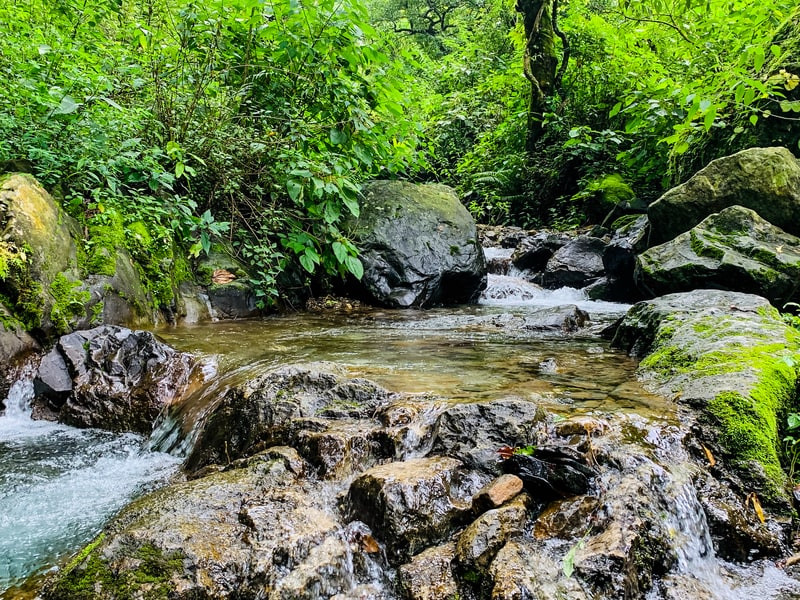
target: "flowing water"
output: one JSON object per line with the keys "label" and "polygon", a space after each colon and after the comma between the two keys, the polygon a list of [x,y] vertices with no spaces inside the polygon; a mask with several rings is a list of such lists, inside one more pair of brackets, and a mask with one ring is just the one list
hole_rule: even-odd
{"label": "flowing water", "polygon": [[179,460],[167,454],[143,451],[143,438],[135,435],[119,435],[97,430],[82,430],[48,422],[31,420],[29,402],[33,393],[32,381],[18,381],[12,388],[7,399],[5,413],[0,419],[0,593],[80,547],[98,533],[107,520],[133,498],[164,482],[177,471]]}
{"label": "flowing water", "polygon": [[[627,310],[625,305],[589,301],[580,290],[545,291],[512,273],[504,276],[492,275],[481,303],[476,306],[421,311],[357,310],[347,314],[301,314],[278,316],[257,321],[217,322],[158,331],[163,339],[177,348],[204,356],[207,382],[197,388],[183,405],[182,421],[195,421],[224,390],[265,367],[300,362],[333,361],[345,367],[351,375],[369,378],[393,391],[430,393],[455,402],[510,397],[532,399],[561,415],[634,413],[656,423],[676,422],[677,415],[672,404],[645,391],[634,377],[636,362],[611,348],[597,334]],[[27,404],[32,391],[30,382],[18,382],[10,394],[5,415],[0,416],[0,591],[49,566],[90,539],[114,513],[136,495],[163,483],[177,470],[179,459],[191,443],[191,436],[175,417],[160,423],[148,446],[171,450],[173,455],[143,450],[143,438],[31,421]],[[719,572],[702,514],[693,492],[676,509],[674,519],[681,566],[691,572],[711,564],[713,577],[729,577],[735,568]],[[542,310],[572,304],[590,313],[591,323],[578,334],[520,329],[517,325]],[[770,591],[747,599],[776,597]],[[707,596],[727,599],[741,596]]]}

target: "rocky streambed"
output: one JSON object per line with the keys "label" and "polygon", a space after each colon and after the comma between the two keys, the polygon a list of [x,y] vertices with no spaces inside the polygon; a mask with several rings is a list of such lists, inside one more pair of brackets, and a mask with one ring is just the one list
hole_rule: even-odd
{"label": "rocky streambed", "polygon": [[[758,420],[721,428],[704,406],[757,395],[766,368],[779,379],[776,389],[790,388],[794,381],[777,365],[792,357],[794,338],[766,302],[753,296],[707,291],[678,295],[638,305],[618,324],[626,306],[587,302],[575,291],[508,293],[509,281],[491,278],[484,305],[460,309],[402,312],[345,308],[341,314],[298,315],[255,322],[219,323],[160,332],[180,352],[146,351],[143,367],[165,369],[172,384],[151,395],[147,378],[127,378],[114,365],[142,366],[126,359],[125,347],[139,348],[123,330],[107,329],[103,338],[84,331],[86,360],[73,362],[59,396],[41,397],[34,405],[76,416],[105,410],[100,393],[83,394],[83,381],[106,382],[111,393],[126,380],[136,383],[137,417],[159,397],[166,403],[149,444],[183,458],[184,478],[128,504],[88,545],[35,587],[42,598],[498,598],[763,598],[786,599],[800,596],[800,584],[773,562],[791,551],[791,510],[781,477],[758,449],[760,440],[740,434],[758,429]],[[736,361],[735,348],[763,349],[756,369]],[[752,457],[732,452],[732,439],[752,447]],[[691,366],[716,350],[701,376]],[[616,332],[614,347],[600,333]],[[647,357],[640,365],[627,352]]]}

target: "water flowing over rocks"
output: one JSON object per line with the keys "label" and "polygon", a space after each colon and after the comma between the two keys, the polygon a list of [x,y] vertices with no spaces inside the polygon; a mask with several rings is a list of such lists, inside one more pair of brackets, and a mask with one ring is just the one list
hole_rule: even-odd
{"label": "water flowing over rocks", "polygon": [[754,211],[740,206],[732,206],[705,218],[700,224],[670,241],[645,251],[637,259],[635,277],[639,287],[656,296],[667,293],[689,291],[694,289],[711,288],[745,292],[755,292],[779,306],[797,298],[800,275],[800,240],[767,222]]}
{"label": "water flowing over rocks", "polygon": [[107,325],[62,336],[53,349],[42,358],[34,383],[36,413],[43,418],[53,418],[70,425],[81,427],[95,427],[116,431],[150,432],[158,414],[179,395],[186,386],[195,364],[194,358],[187,354],[178,352],[157,339],[152,333]]}
{"label": "water flowing over rocks", "polygon": [[[307,451],[307,458],[318,457],[314,462],[324,471],[335,470],[331,457],[334,453],[341,459],[355,460],[351,453],[358,453],[357,462],[386,456],[395,450],[373,431],[373,425],[356,421],[370,418],[392,398],[388,391],[367,380],[346,378],[337,365],[317,365],[308,366],[289,366],[265,373],[227,391],[198,426],[196,443],[185,465],[192,472],[213,463],[224,464],[253,452],[255,448],[295,443],[301,438]],[[337,424],[334,420],[343,420],[344,424]]]}
{"label": "water flowing over rocks", "polygon": [[797,376],[792,358],[798,350],[798,332],[784,323],[766,299],[754,295],[712,290],[697,290],[690,292],[670,295],[637,304],[627,315],[617,330],[613,344],[644,358],[639,368],[661,393],[676,400],[682,408],[682,418],[717,459],[718,467],[743,496],[754,491],[779,512],[789,512],[789,499],[784,487],[785,479],[778,454],[780,419],[795,399]]}
{"label": "water flowing over rocks", "polygon": [[779,147],[767,148],[751,148],[732,155],[715,160],[684,183],[666,193],[649,207],[648,214],[652,225],[650,244],[659,244],[670,240],[694,227],[710,214],[717,213],[730,206],[740,205],[755,211],[764,219],[794,235],[800,235],[800,163],[788,149]]}
{"label": "water flowing over rocks", "polygon": [[360,215],[354,225],[361,250],[360,258],[365,268],[359,287],[371,302],[390,307],[422,307],[434,305],[474,302],[486,284],[486,262],[473,219],[451,188],[437,184],[420,185],[396,181],[375,181],[364,186]]}

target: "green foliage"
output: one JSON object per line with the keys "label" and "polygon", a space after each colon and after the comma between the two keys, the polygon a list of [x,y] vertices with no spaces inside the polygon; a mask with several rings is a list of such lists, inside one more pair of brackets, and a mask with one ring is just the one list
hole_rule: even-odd
{"label": "green foliage", "polygon": [[82,289],[82,282],[69,280],[64,273],[59,273],[50,284],[50,291],[53,301],[50,314],[50,318],[57,333],[62,334],[69,333],[75,323],[86,316],[86,304],[90,298],[90,292]]}
{"label": "green foliage", "polygon": [[[416,133],[405,117],[388,56],[378,50],[377,34],[367,22],[365,10],[353,0],[316,0],[311,2],[243,0],[200,2],[189,0],[100,0],[81,9],[35,0],[29,3],[11,2],[0,5],[0,20],[11,25],[0,41],[0,71],[6,84],[0,90],[0,162],[25,162],[46,186],[61,190],[70,212],[102,237],[103,215],[115,211],[125,226],[142,221],[152,238],[183,244],[194,257],[207,252],[215,239],[236,238],[243,257],[254,269],[253,281],[266,300],[276,296],[275,276],[294,262],[309,274],[361,274],[356,249],[338,227],[345,216],[358,214],[358,182],[367,177],[398,172],[415,161]],[[108,274],[114,268],[89,248],[89,270]]]}

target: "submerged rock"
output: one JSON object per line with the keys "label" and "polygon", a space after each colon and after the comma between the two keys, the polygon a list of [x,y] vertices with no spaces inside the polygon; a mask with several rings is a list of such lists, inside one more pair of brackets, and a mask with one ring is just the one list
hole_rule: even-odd
{"label": "submerged rock", "polygon": [[636,283],[642,291],[654,295],[704,288],[711,288],[754,293],[766,297],[778,307],[797,298],[800,275],[800,239],[763,220],[755,211],[739,206],[732,206],[709,216],[691,230],[662,245],[651,248],[638,256],[635,273]]}
{"label": "submerged rock", "polygon": [[135,331],[116,326],[106,325],[94,329],[69,334],[61,337],[54,348],[42,359],[34,383],[36,412],[43,417],[50,415],[67,424],[80,427],[95,427],[116,431],[130,431],[149,434],[156,418],[163,408],[174,400],[187,385],[196,360],[190,355],[176,351],[156,338],[151,332]]}
{"label": "submerged rock", "polygon": [[486,285],[486,264],[473,219],[451,188],[437,184],[421,185],[397,181],[375,181],[364,186],[361,213],[355,224],[356,235],[361,251],[359,257],[365,268],[359,287],[371,301],[384,306],[401,308],[474,302]]}
{"label": "submerged rock", "polygon": [[780,147],[766,148],[752,148],[713,161],[684,183],[668,191],[649,207],[648,213],[651,223],[651,244],[660,244],[690,230],[712,213],[717,213],[730,206],[740,205],[755,211],[764,219],[794,235],[800,235],[800,163],[788,149]]}

